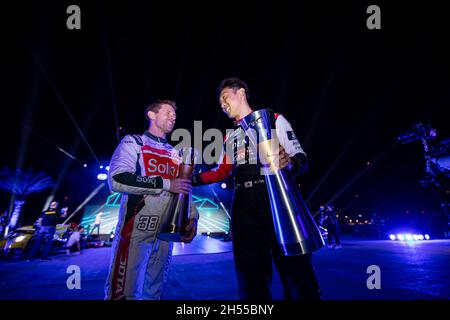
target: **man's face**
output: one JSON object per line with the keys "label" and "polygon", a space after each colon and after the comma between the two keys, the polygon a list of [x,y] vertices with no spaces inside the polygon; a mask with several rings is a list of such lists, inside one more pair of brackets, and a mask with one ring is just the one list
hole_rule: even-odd
{"label": "man's face", "polygon": [[50,208],[51,209],[56,209],[58,206],[58,202],[54,201],[52,203],[51,201]]}
{"label": "man's face", "polygon": [[225,88],[221,91],[219,100],[222,110],[226,113],[229,118],[235,118],[238,116],[238,112],[242,104],[245,93],[244,89],[236,90],[232,88]]}
{"label": "man's face", "polygon": [[176,121],[176,112],[174,108],[170,105],[168,104],[162,104],[162,105],[158,112],[154,113],[156,112],[149,111],[149,116],[151,120],[151,126],[155,126],[159,128],[162,132],[166,133],[170,133],[172,131]]}

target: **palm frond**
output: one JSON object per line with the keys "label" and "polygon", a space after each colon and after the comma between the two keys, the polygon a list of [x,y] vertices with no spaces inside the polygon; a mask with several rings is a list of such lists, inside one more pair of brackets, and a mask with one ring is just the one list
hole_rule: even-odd
{"label": "palm frond", "polygon": [[32,170],[23,170],[19,169],[13,170],[9,168],[3,168],[0,172],[0,189],[9,192],[13,193],[19,196],[27,196],[33,193],[41,192],[42,191],[55,185],[51,178],[44,172],[36,172]]}

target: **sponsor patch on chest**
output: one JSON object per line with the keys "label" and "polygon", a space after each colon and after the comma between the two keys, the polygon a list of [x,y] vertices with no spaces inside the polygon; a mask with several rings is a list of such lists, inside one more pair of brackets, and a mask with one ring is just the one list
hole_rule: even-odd
{"label": "sponsor patch on chest", "polygon": [[179,160],[174,153],[170,151],[165,149],[161,149],[153,148],[147,145],[142,147],[142,152],[145,171],[145,176],[153,176],[158,175],[165,179],[169,179],[176,178],[178,174]]}

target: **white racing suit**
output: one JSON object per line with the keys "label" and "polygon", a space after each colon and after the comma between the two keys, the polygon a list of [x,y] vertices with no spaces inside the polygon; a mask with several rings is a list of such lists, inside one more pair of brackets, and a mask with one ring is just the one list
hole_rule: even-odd
{"label": "white racing suit", "polygon": [[[147,131],[142,135],[128,135],[124,137],[116,149],[111,160],[108,180],[111,190],[123,194],[120,207],[118,223],[115,233],[110,269],[105,289],[106,299],[161,299],[172,253],[173,243],[159,240],[156,236],[159,230],[162,215],[168,205],[171,193],[167,191],[170,187],[170,179],[176,178],[181,160],[176,150],[164,139],[154,136]],[[192,204],[190,218],[198,219],[198,212]]]}

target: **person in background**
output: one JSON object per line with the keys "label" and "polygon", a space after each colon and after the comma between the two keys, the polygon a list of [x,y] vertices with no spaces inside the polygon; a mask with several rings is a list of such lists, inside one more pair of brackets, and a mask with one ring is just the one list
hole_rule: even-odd
{"label": "person in background", "polygon": [[336,214],[334,210],[333,205],[330,204],[325,207],[322,223],[322,224],[328,231],[328,239],[327,237],[328,248],[333,248],[333,237],[335,241],[335,245],[334,248],[337,249],[341,249],[342,247],[340,239],[340,233],[339,226],[338,222],[336,218]]}
{"label": "person in background", "polygon": [[54,235],[56,231],[56,225],[62,221],[67,215],[67,207],[59,209],[59,203],[56,201],[52,201],[50,204],[49,209],[45,211],[41,214],[39,218],[40,222],[40,226],[37,238],[29,254],[28,259],[29,260],[33,259],[40,247],[42,243],[44,244],[41,259],[44,260],[49,260],[48,256],[52,246],[53,240]]}
{"label": "person in background", "polygon": [[66,254],[69,255],[73,252],[76,252],[81,255],[82,253],[82,244],[81,246],[82,239],[82,235],[84,231],[84,230],[83,226],[79,226],[70,236],[66,244]]}
{"label": "person in background", "polygon": [[6,229],[8,213],[6,210],[4,213],[0,214],[0,238],[2,238]]}
{"label": "person in background", "polygon": [[93,230],[97,230],[97,236],[101,235],[100,234],[100,230],[101,218],[103,214],[103,212],[98,212],[100,213],[97,213],[95,221],[94,226],[90,232],[91,234],[95,231]]}

